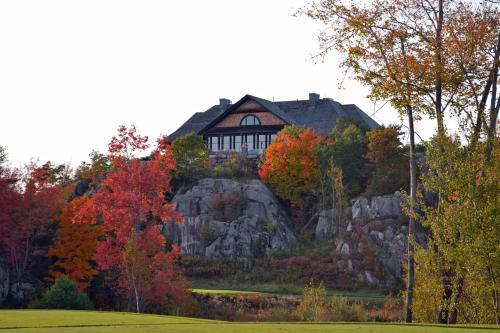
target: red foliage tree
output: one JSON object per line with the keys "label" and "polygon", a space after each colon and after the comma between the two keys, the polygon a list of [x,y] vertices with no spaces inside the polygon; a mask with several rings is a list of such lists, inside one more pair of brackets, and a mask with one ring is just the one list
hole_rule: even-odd
{"label": "red foliage tree", "polygon": [[0,168],[0,252],[4,258],[11,262],[12,258],[6,256],[10,253],[9,249],[15,246],[16,240],[11,235],[11,231],[16,227],[16,216],[19,210],[18,208],[21,200],[21,195],[16,189],[16,185],[18,181],[18,175],[7,168]]}
{"label": "red foliage tree", "polygon": [[175,165],[165,138],[160,138],[156,149],[149,159],[140,160],[134,153],[142,152],[149,147],[147,138],[136,134],[135,127],[128,128],[121,126],[118,130],[118,136],[113,137],[109,145],[109,159],[111,163],[111,169],[98,189],[80,209],[74,220],[79,223],[89,222],[100,224],[103,232],[103,241],[98,244],[95,258],[98,266],[115,278],[120,289],[134,303],[136,312],[149,310],[153,305],[166,307],[171,304],[172,299],[178,300],[184,297],[187,284],[180,270],[175,264],[180,252],[175,245],[170,253],[165,251],[166,241],[161,232],[161,223],[172,220],[181,223],[181,216],[175,210],[175,205],[165,201],[165,195],[172,192],[170,184],[170,174]]}
{"label": "red foliage tree", "polygon": [[59,227],[53,244],[49,250],[48,256],[57,258],[49,272],[50,280],[54,281],[62,275],[66,275],[70,279],[78,283],[78,288],[82,291],[87,288],[94,277],[98,272],[93,261],[97,246],[100,230],[100,226],[87,223],[73,223],[73,219],[75,212],[88,200],[87,196],[73,200],[61,213]]}
{"label": "red foliage tree", "polygon": [[16,281],[20,281],[36,255],[45,255],[48,246],[39,244],[38,240],[48,235],[52,224],[56,221],[59,214],[66,201],[66,194],[63,188],[53,176],[54,174],[49,164],[39,167],[32,163],[26,166],[23,174],[19,176],[20,173],[11,173],[9,177],[4,177],[0,183],[2,200],[0,206],[0,241],[6,262],[12,266]]}

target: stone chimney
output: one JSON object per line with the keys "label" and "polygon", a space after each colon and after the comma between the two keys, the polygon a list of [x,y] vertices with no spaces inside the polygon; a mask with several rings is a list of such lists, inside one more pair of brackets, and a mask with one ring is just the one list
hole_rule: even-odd
{"label": "stone chimney", "polygon": [[220,108],[223,112],[224,111],[228,108],[231,103],[231,100],[224,98],[220,98],[219,101]]}
{"label": "stone chimney", "polygon": [[311,104],[315,104],[316,102],[320,100],[320,94],[314,93],[309,93],[309,100]]}

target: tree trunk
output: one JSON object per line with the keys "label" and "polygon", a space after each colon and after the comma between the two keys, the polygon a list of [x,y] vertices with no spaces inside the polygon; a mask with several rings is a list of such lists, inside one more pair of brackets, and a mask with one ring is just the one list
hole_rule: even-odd
{"label": "tree trunk", "polygon": [[477,114],[476,122],[473,129],[473,133],[471,138],[470,149],[471,151],[475,149],[480,137],[482,126],[482,121],[484,116],[484,112],[491,87],[493,83],[493,78],[495,74],[498,70],[500,63],[500,31],[497,35],[497,44],[494,56],[493,63],[491,70],[489,74],[488,79],[484,86],[480,102],[478,107]]}
{"label": "tree trunk", "polygon": [[443,137],[445,133],[444,122],[444,118],[442,106],[442,75],[443,69],[442,52],[443,54],[442,45],[442,30],[444,17],[443,8],[443,0],[439,0],[438,9],[438,15],[436,29],[436,39],[435,64],[436,68],[435,75],[435,109],[437,122],[438,132],[438,137]]}
{"label": "tree trunk", "polygon": [[485,158],[486,162],[490,162],[496,133],[496,124],[497,122],[500,104],[500,96],[497,100],[497,88],[498,72],[500,59],[500,33],[499,31],[498,38],[494,58],[494,62],[497,64],[493,68],[492,88],[490,100],[490,105],[489,126],[487,134],[487,139],[485,151]]}
{"label": "tree trunk", "polygon": [[492,298],[493,308],[495,312],[495,317],[496,325],[500,325],[499,309],[499,305],[498,292],[499,291],[496,290],[492,291]]}
{"label": "tree trunk", "polygon": [[457,278],[457,284],[454,292],[453,293],[451,301],[451,310],[449,311],[448,324],[455,324],[457,323],[458,311],[458,305],[459,301],[462,296],[463,286],[464,281],[462,277]]}
{"label": "tree trunk", "polygon": [[413,120],[413,112],[412,108],[409,104],[406,108],[409,125],[410,147],[410,213],[408,231],[407,264],[408,266],[407,289],[405,309],[405,322],[412,322],[412,311],[413,293],[415,281],[414,262],[414,245],[413,243],[414,239],[415,219],[415,211],[414,207],[416,200],[416,169],[415,146],[415,136]]}
{"label": "tree trunk", "polygon": [[137,289],[134,284],[134,290],[136,305],[136,312],[139,313],[140,311],[139,302],[139,298]]}

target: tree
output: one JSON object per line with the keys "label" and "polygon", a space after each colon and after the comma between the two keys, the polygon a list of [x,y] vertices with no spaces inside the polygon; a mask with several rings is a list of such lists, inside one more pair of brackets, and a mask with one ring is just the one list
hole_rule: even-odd
{"label": "tree", "polygon": [[203,137],[193,132],[175,139],[172,143],[171,150],[176,163],[176,165],[173,171],[173,180],[181,185],[187,185],[200,179],[207,175],[208,165],[208,160],[209,152],[203,140]]}
{"label": "tree", "polygon": [[175,205],[166,201],[165,196],[171,193],[171,172],[175,164],[165,138],[160,138],[151,158],[143,161],[135,155],[149,148],[148,139],[137,134],[135,127],[128,128],[121,126],[118,130],[118,135],[110,140],[108,157],[111,163],[111,168],[100,187],[81,207],[75,217],[76,223],[87,223],[100,224],[104,239],[98,244],[95,259],[100,269],[104,270],[116,281],[119,288],[134,306],[137,312],[151,310],[155,307],[166,307],[174,300],[181,301],[185,294],[186,282],[176,264],[180,251],[175,245],[169,253],[165,251],[166,241],[161,232],[161,225],[171,220],[181,223],[181,216],[175,210]]}
{"label": "tree", "polygon": [[49,275],[51,280],[55,280],[64,275],[78,284],[78,288],[81,292],[87,288],[97,272],[93,258],[95,254],[100,232],[100,226],[88,223],[73,223],[74,214],[88,201],[88,197],[83,197],[72,200],[63,210],[59,220],[59,224],[54,241],[48,252],[48,256],[56,258],[52,266]]}
{"label": "tree", "polygon": [[319,177],[317,149],[323,137],[315,133],[310,129],[305,129],[298,131],[286,127],[283,131],[279,132],[275,141],[269,146],[263,159],[259,171],[259,175],[264,182],[268,183],[275,193],[281,198],[288,201],[294,206],[298,206],[304,203],[304,198],[314,195]]}
{"label": "tree", "polygon": [[363,190],[366,184],[369,175],[369,171],[364,156],[367,150],[366,129],[355,122],[352,118],[340,117],[332,131],[331,140],[323,145],[320,153],[321,155],[322,164],[327,164],[332,163],[341,169],[343,174],[343,182],[346,189],[346,194],[350,197],[360,194]]}
{"label": "tree", "polygon": [[2,168],[2,165],[7,162],[8,158],[8,156],[6,150],[3,146],[0,146],[0,168]]}
{"label": "tree", "polygon": [[49,164],[44,165],[40,167],[32,163],[25,167],[23,174],[15,173],[2,181],[7,196],[6,203],[9,207],[1,207],[4,217],[0,219],[0,228],[4,231],[0,236],[0,243],[3,248],[5,259],[12,266],[15,282],[21,282],[27,270],[34,261],[34,257],[46,253],[46,247],[40,240],[48,236],[65,202],[66,194],[62,187],[58,184],[58,180]]}
{"label": "tree", "polygon": [[[498,171],[500,167],[499,141],[497,136],[489,161],[486,163],[486,142],[481,143],[475,151],[472,159],[466,158],[470,153],[470,147],[462,146],[459,138],[440,138],[436,137],[428,144],[426,161],[430,171],[422,175],[422,182],[425,190],[429,193],[441,193],[435,206],[421,205],[426,215],[422,223],[433,232],[430,247],[419,249],[421,261],[417,267],[420,275],[426,277],[417,284],[417,296],[421,305],[416,311],[419,318],[428,319],[423,304],[433,297],[439,305],[438,313],[442,322],[454,323],[458,321],[469,323],[499,323],[499,294],[500,251],[498,244],[500,233],[498,226],[498,216],[500,204],[500,179]],[[429,283],[437,280],[442,284],[437,288]]]}
{"label": "tree", "polygon": [[55,282],[43,295],[40,299],[33,302],[32,307],[38,309],[61,309],[84,310],[88,310],[93,308],[92,303],[86,294],[80,292],[77,287],[76,283],[64,276],[60,276]]}
{"label": "tree", "polygon": [[340,0],[325,0],[318,3],[313,3],[310,8],[302,12],[314,19],[322,21],[328,26],[327,32],[322,33],[320,37],[320,45],[323,55],[334,49],[346,55],[342,65],[346,70],[353,70],[356,79],[370,87],[371,92],[369,97],[375,100],[388,100],[394,108],[407,117],[408,122],[410,145],[410,183],[408,241],[408,274],[407,295],[405,320],[410,323],[412,319],[411,309],[414,281],[413,235],[416,217],[414,206],[417,198],[416,193],[416,173],[414,115],[425,110],[425,105],[422,101],[422,91],[415,88],[415,82],[419,82],[419,75],[427,70],[415,56],[420,50],[420,44],[415,32],[402,28],[401,24],[394,17],[394,11],[401,7],[388,0],[373,1],[368,4],[357,2],[346,5]]}
{"label": "tree", "polygon": [[399,138],[401,134],[399,126],[393,126],[385,127],[383,126],[367,132],[368,144],[368,150],[365,157],[374,166],[374,171],[367,185],[366,192],[368,196],[380,195],[392,193],[398,190],[403,189],[408,190],[409,176],[407,171],[405,151]]}
{"label": "tree", "polygon": [[103,178],[110,168],[110,163],[106,155],[105,155],[93,150],[89,155],[90,163],[85,162],[85,161],[80,164],[76,170],[75,175],[75,179],[80,180],[88,179],[95,184],[98,180]]}

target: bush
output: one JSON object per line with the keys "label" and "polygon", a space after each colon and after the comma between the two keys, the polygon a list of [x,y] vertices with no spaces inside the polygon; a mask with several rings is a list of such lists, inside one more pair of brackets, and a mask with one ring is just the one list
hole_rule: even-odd
{"label": "bush", "polygon": [[361,303],[357,302],[349,302],[346,297],[335,296],[330,299],[328,298],[325,286],[321,283],[316,288],[311,282],[303,289],[303,299],[295,311],[295,315],[301,320],[310,321],[331,321],[354,322],[368,321],[369,318],[368,313]]}
{"label": "bush", "polygon": [[33,302],[32,307],[38,309],[68,309],[81,310],[92,309],[93,305],[87,295],[78,291],[76,283],[70,280],[67,277],[63,276],[56,280],[54,284],[43,294],[42,298]]}
{"label": "bush", "polygon": [[349,302],[346,297],[334,296],[331,300],[331,321],[354,322],[364,322],[368,321],[369,316],[366,310],[361,303],[357,302]]}
{"label": "bush", "polygon": [[330,306],[327,295],[326,289],[323,283],[320,283],[316,288],[313,283],[308,283],[305,287],[303,291],[303,298],[296,310],[296,315],[300,320],[309,321],[327,321],[329,318]]}

